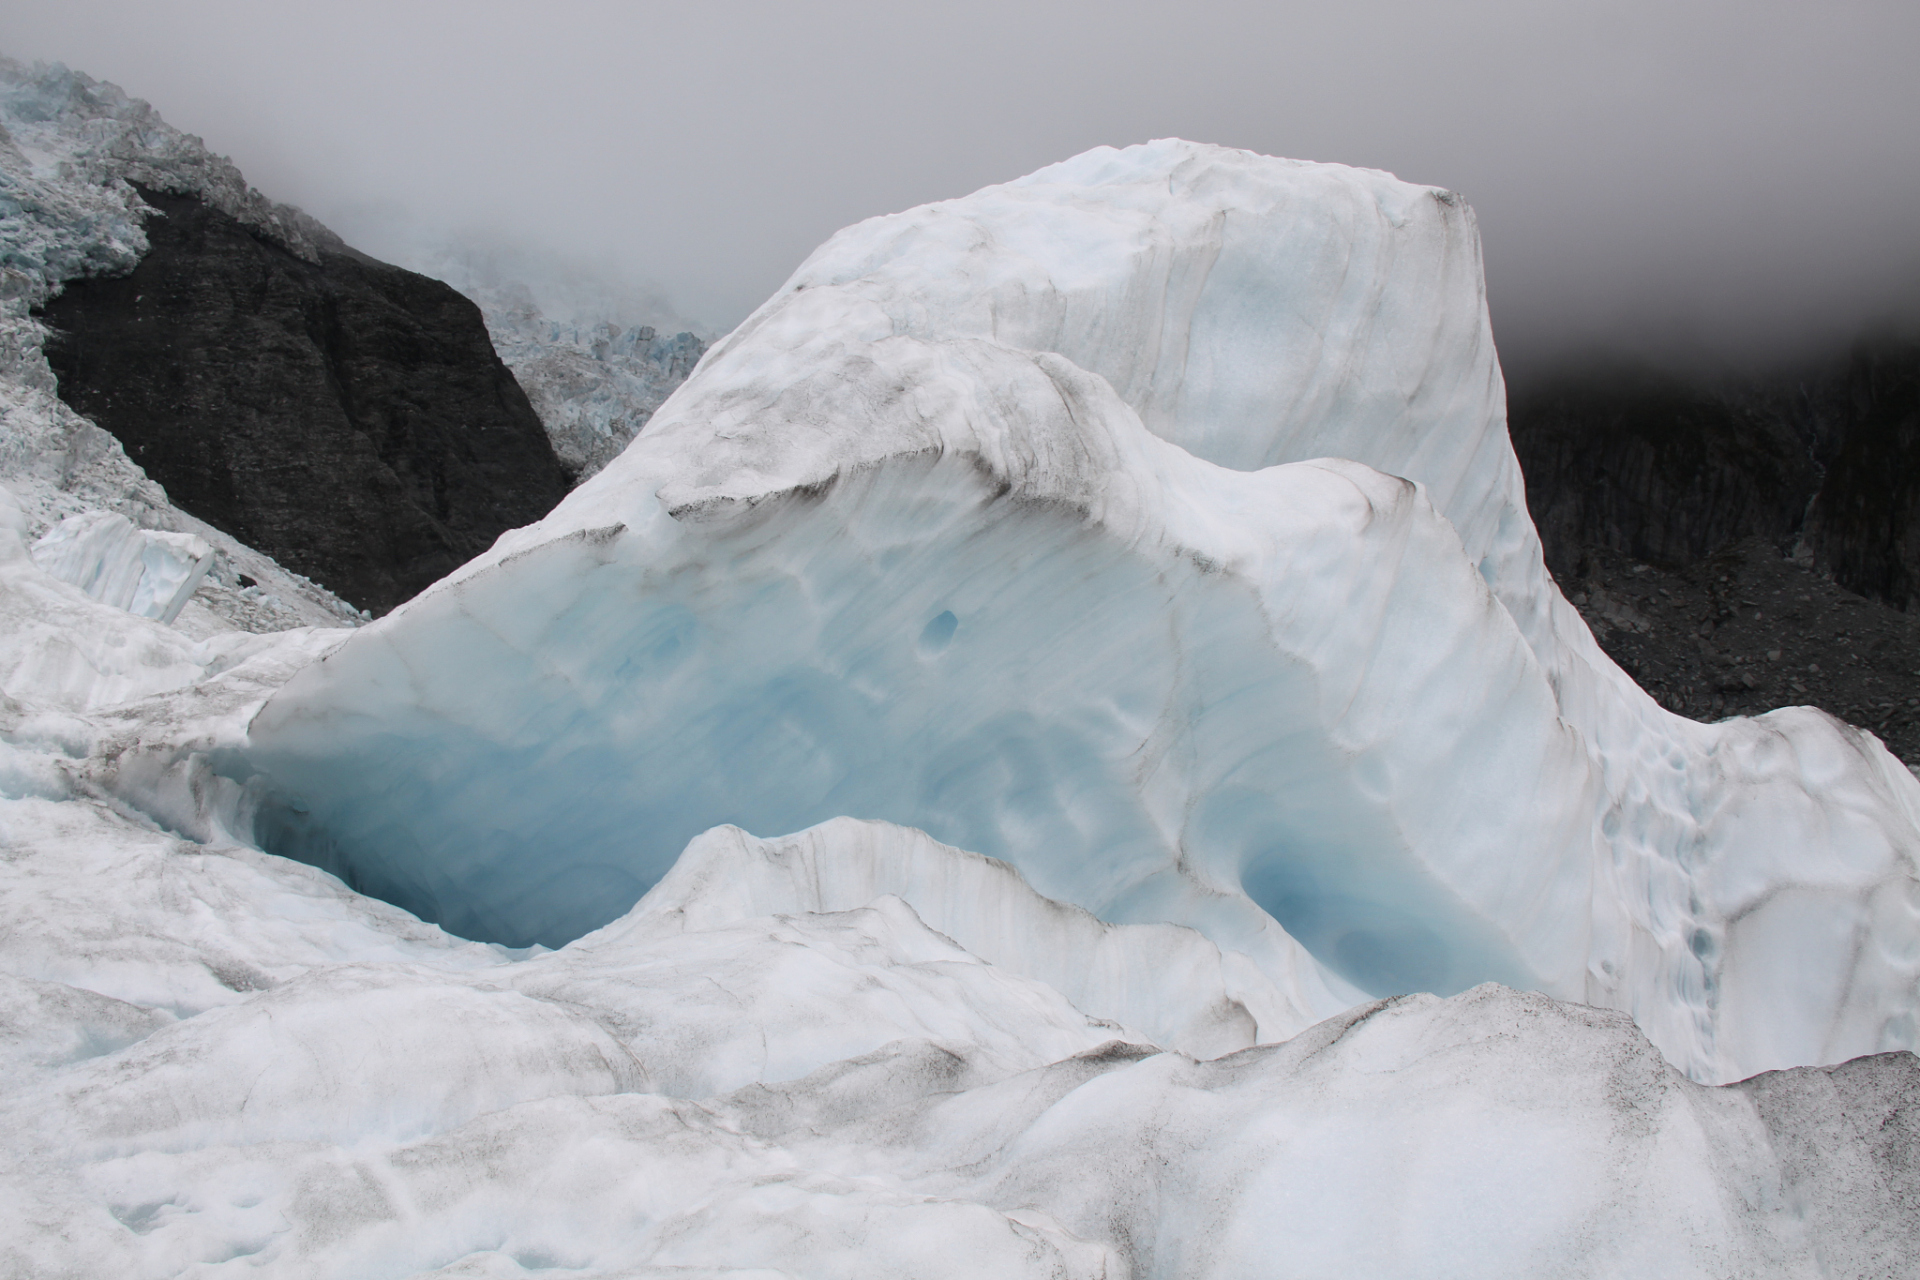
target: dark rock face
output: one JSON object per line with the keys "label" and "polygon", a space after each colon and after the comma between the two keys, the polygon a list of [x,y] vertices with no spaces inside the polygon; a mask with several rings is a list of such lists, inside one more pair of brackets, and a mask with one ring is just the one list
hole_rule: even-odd
{"label": "dark rock face", "polygon": [[1583,575],[1560,583],[1610,657],[1666,708],[1704,722],[1732,715],[1755,715],[1787,705],[1813,706],[1874,733],[1908,765],[1920,766],[1920,613],[1904,612],[1846,590],[1802,562],[1785,559],[1763,539],[1750,538],[1682,568],[1660,567],[1600,548],[1586,550]]}
{"label": "dark rock face", "polygon": [[1814,404],[1817,452],[1826,476],[1808,512],[1808,540],[1839,583],[1857,592],[1909,610],[1920,597],[1920,345],[1885,342],[1857,348],[1843,374],[1820,389]]}
{"label": "dark rock face", "polygon": [[1808,704],[1876,733],[1904,762],[1920,764],[1920,558],[1920,342],[1864,341],[1844,358],[1787,376],[1712,388],[1642,371],[1588,370],[1546,382],[1513,398],[1509,425],[1550,569],[1611,657],[1669,709],[1702,720]]}
{"label": "dark rock face", "polygon": [[1561,375],[1512,398],[1509,430],[1526,478],[1529,507],[1545,545],[1549,568],[1563,581],[1580,576],[1587,548],[1602,548],[1670,569],[1695,563],[1743,539],[1762,538],[1787,553],[1804,544],[1817,565],[1848,590],[1906,609],[1920,594],[1920,342],[1885,339],[1862,342],[1843,359],[1772,378],[1709,387],[1644,370],[1595,368]]}
{"label": "dark rock face", "polygon": [[1558,379],[1510,405],[1510,430],[1526,481],[1528,504],[1556,577],[1578,576],[1582,549],[1595,545],[1663,565],[1689,564],[1749,535],[1791,544],[1821,476],[1797,423],[1648,370],[1591,370]]}
{"label": "dark rock face", "polygon": [[46,345],[63,400],[114,435],[178,505],[375,613],[384,613],[484,549],[503,531],[539,519],[568,491],[570,479],[519,386],[493,350],[477,307],[445,285],[340,247],[323,248],[315,266],[192,196],[141,190],[160,215],[146,220],[151,249],[128,276],[72,281],[41,312],[54,333]]}

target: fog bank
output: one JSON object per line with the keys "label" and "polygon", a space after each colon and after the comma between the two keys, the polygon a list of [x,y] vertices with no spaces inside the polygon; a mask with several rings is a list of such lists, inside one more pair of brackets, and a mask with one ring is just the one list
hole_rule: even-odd
{"label": "fog bank", "polygon": [[1089,147],[1171,135],[1376,168],[1461,191],[1480,213],[1496,331],[1515,370],[1589,347],[1760,359],[1851,331],[1870,318],[1913,309],[1920,292],[1920,79],[1911,74],[1920,7],[1897,2],[1545,5],[1489,0],[1437,7],[1403,0],[1320,7],[1243,3],[886,4],[847,0],[804,6],[732,3],[687,7],[580,0],[541,7],[428,0],[401,7],[351,0],[320,6],[73,0],[0,13],[0,52],[61,62],[120,85],[234,159],[267,194],[302,206],[375,252],[427,231],[568,265],[559,274],[607,279],[712,331],[730,328],[836,227],[1011,177]]}

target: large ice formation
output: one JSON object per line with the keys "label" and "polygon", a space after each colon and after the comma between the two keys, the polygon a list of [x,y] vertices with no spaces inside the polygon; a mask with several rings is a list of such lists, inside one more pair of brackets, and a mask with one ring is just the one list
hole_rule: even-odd
{"label": "large ice formation", "polygon": [[299,675],[265,707],[227,773],[270,780],[260,838],[470,938],[557,945],[615,917],[663,875],[692,836],[720,822],[774,834],[846,814],[893,821],[1016,865],[1037,890],[1114,922],[1188,925],[1303,1000],[1298,1019],[1260,1027],[1274,1039],[1367,993],[1456,992],[1489,980],[1629,1012],[1675,1064],[1706,1081],[1911,1045],[1920,964],[1919,785],[1874,739],[1805,709],[1708,727],[1667,714],[1606,659],[1544,571],[1509,444],[1471,214],[1454,195],[1369,172],[1163,141],[1089,153],[1016,182],[844,230],[703,362],[626,453],[554,511]]}

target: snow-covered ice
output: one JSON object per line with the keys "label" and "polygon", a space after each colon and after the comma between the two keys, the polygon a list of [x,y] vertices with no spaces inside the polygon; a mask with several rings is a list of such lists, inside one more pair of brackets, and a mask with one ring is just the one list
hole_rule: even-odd
{"label": "snow-covered ice", "polygon": [[[1274,1275],[1724,1276],[1896,1275],[1915,1248],[1920,1070],[1906,1053],[1716,1088],[1694,1084],[1668,1065],[1626,1017],[1493,987],[1358,1006],[1277,1045],[1246,1047],[1286,996],[1189,929],[1107,923],[1035,893],[1012,868],[887,824],[840,819],[790,837],[760,840],[728,827],[705,834],[632,912],[558,951],[517,952],[452,937],[317,870],[251,849],[229,829],[249,798],[204,770],[204,746],[236,737],[265,694],[307,659],[290,632],[212,677],[87,714],[11,706],[0,807],[0,1058],[9,1074],[0,1101],[0,1275],[157,1277],[234,1272],[294,1277],[755,1275],[1184,1277]],[[93,621],[160,629],[54,582]]]}
{"label": "snow-covered ice", "polygon": [[[698,875],[563,950],[520,957],[437,933],[285,860],[150,836],[146,847],[95,810],[93,841],[41,834],[27,863],[68,892],[63,913],[21,913],[1,994],[16,1082],[1,1100],[3,1265],[23,1275],[515,1276],[560,1268],[584,1275],[1201,1277],[1259,1275],[1743,1276],[1894,1275],[1912,1253],[1920,1069],[1904,1054],[1715,1088],[1688,1082],[1621,1016],[1496,987],[1359,1006],[1285,1042],[1199,1062],[1082,1012],[1049,985],[963,950],[894,894],[849,911],[756,915],[756,897],[805,892],[794,845],[716,833],[708,871],[762,869],[750,886]],[[929,917],[979,915],[980,861],[902,829],[840,822],[810,835],[810,854],[910,886]],[[1006,891],[1029,955],[1076,942],[1078,916]],[[1169,969],[1137,1008],[1177,993],[1182,977]],[[59,976],[28,973],[31,955],[65,955]],[[1147,936],[1147,959],[1181,947]]]}

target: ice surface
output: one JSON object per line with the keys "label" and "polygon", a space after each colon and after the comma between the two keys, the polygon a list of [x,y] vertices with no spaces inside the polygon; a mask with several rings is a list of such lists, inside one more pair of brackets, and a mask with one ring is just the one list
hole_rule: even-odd
{"label": "ice surface", "polygon": [[[128,702],[63,712],[29,681],[0,726],[0,1052],[0,1274],[153,1277],[232,1268],[289,1277],[771,1275],[1180,1277],[1351,1274],[1354,1260],[1403,1276],[1893,1275],[1920,1244],[1909,1146],[1920,1137],[1920,1069],[1904,1054],[1730,1088],[1696,1086],[1668,1067],[1627,1019],[1496,988],[1354,1009],[1278,1046],[1242,1047],[1304,1002],[1310,970],[1288,991],[1173,925],[1111,925],[1032,891],[1015,869],[896,826],[844,819],[773,841],[725,828],[703,834],[631,913],[557,951],[520,953],[456,939],[313,869],[247,847],[249,794],[206,767],[273,690],[341,635],[255,637],[171,687]],[[165,637],[191,661],[201,646],[44,575],[17,545],[0,592],[37,584],[71,631]]]}
{"label": "ice surface", "polygon": [[141,530],[123,516],[107,512],[69,517],[37,540],[31,550],[36,563],[54,576],[81,588],[92,598],[165,623],[173,622],[204,578],[215,556],[211,546],[193,534]]}
{"label": "ice surface", "polygon": [[623,326],[609,321],[581,324],[549,319],[525,303],[482,292],[478,296],[493,344],[528,396],[562,462],[579,477],[594,475],[619,454],[696,365],[706,345],[689,330],[667,335],[648,325]]}
{"label": "ice surface", "polygon": [[[1701,1087],[1672,1070],[1626,1018],[1495,987],[1359,1007],[1286,1042],[1198,1062],[1090,1017],[1016,966],[1080,948],[1087,918],[1031,893],[1011,871],[898,828],[842,821],[782,842],[717,830],[631,914],[559,951],[522,956],[449,938],[297,865],[218,843],[186,848],[81,799],[0,804],[29,853],[3,865],[9,975],[59,956],[60,974],[10,977],[0,988],[15,1074],[0,1099],[0,1266],[21,1274],[156,1277],[236,1265],[278,1277],[522,1276],[558,1267],[588,1277],[695,1275],[1218,1277],[1257,1275],[1798,1276],[1894,1274],[1919,1240],[1911,1161],[1920,1071],[1906,1054],[1746,1086]],[[1164,926],[1108,929],[1109,968],[1154,987],[1156,963],[1181,953]],[[989,963],[926,926],[920,913],[1012,939],[1011,967]],[[906,888],[847,911],[758,915],[774,899],[859,894],[884,882]],[[1188,976],[1170,965],[1145,1005],[1178,1003]]]}
{"label": "ice surface", "polygon": [[1068,997],[1078,1009],[1125,1026],[1153,1043],[1208,1059],[1259,1042],[1262,1029],[1298,1027],[1354,1003],[1359,993],[1332,983],[1303,951],[1295,952],[1284,989],[1237,953],[1224,953],[1197,932],[1171,925],[1113,925],[1037,894],[1008,864],[939,844],[912,828],[840,818],[792,836],[762,841],[734,827],[717,828],[696,838],[636,909],[631,918],[682,929],[708,928],[741,916],[849,910],[888,894],[916,904],[926,924],[1002,970],[1037,979]]}
{"label": "ice surface", "polygon": [[1488,979],[1631,1012],[1673,1062],[1705,1081],[1910,1045],[1920,964],[1919,785],[1875,740],[1808,710],[1706,727],[1665,713],[1607,660],[1544,572],[1505,429],[1470,212],[1455,196],[1374,173],[1169,142],[1089,153],[1012,184],[848,228],[706,358],[628,451],[554,511],[297,677],[263,711],[231,776],[270,779],[260,838],[470,938],[556,945],[612,918],[663,875],[689,839],[719,822],[776,834],[845,814],[889,820],[1016,865],[1039,891],[1118,923],[1180,923],[1250,960],[1279,989],[1458,992]]}

